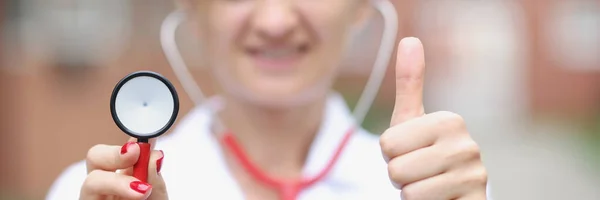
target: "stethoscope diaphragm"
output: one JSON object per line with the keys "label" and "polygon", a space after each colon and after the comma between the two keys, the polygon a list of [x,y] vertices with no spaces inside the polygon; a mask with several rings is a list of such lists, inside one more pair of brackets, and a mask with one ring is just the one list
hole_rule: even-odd
{"label": "stethoscope diaphragm", "polygon": [[121,80],[114,88],[110,101],[111,114],[114,121],[123,132],[142,141],[146,141],[151,138],[156,137],[166,132],[174,123],[177,117],[179,109],[179,99],[176,91],[172,84],[163,76],[154,72],[146,71],[139,71],[128,75]]}

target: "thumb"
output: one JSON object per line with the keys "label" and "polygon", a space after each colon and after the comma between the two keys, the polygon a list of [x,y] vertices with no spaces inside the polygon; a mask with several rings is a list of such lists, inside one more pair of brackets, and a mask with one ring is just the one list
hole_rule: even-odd
{"label": "thumb", "polygon": [[418,38],[408,37],[401,40],[398,46],[395,73],[396,90],[395,97],[395,103],[390,125],[393,126],[414,118],[424,115],[423,98],[423,90],[425,66],[424,51],[422,43]]}
{"label": "thumb", "polygon": [[[144,178],[149,179],[152,174],[157,172],[156,171],[152,172],[150,169],[153,165],[156,166],[156,160],[160,158],[153,158],[154,154],[158,154],[162,156],[162,152],[154,150],[156,147],[156,138],[148,140],[148,143],[142,143],[138,142],[140,149],[140,153],[136,163],[133,168],[127,169],[123,172],[126,174],[130,174],[143,181],[150,181]],[[140,171],[138,175],[134,169],[138,165],[147,165],[147,167],[140,167],[141,169],[145,168],[148,169],[148,174],[144,174]],[[138,140],[132,137],[128,139],[128,142],[137,142]]]}
{"label": "thumb", "polygon": [[167,200],[168,198],[167,192],[166,185],[161,175],[160,171],[162,167],[162,164],[164,156],[164,152],[160,150],[153,150],[150,157],[150,161],[148,169],[148,182],[153,186],[152,193],[148,199],[149,200]]}

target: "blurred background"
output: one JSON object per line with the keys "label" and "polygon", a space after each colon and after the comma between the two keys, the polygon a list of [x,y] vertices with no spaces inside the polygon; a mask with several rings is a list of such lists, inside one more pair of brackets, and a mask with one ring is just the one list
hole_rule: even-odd
{"label": "blurred background", "polygon": [[[489,170],[493,196],[499,200],[536,200],[561,199],[600,200],[600,0],[392,0],[399,13],[399,38],[409,36],[420,37],[425,45],[427,61],[426,106],[427,111],[448,110],[464,115],[472,135],[481,145],[485,163]],[[170,0],[1,0],[0,7],[0,199],[31,200],[42,199],[53,181],[65,167],[84,158],[87,149],[97,143],[121,145],[127,137],[113,124],[109,110],[110,93],[119,79],[136,70],[154,70],[174,81],[179,90],[183,91],[167,64],[159,43],[160,23],[175,6]],[[344,94],[351,105],[355,102],[372,67],[382,28],[381,16],[376,16],[357,37],[346,65],[346,70],[335,88]],[[385,82],[365,124],[366,128],[377,134],[388,126],[393,104],[394,82],[392,73],[388,73]],[[201,53],[194,38],[181,31],[178,40],[186,60],[203,88],[207,88],[205,67],[196,55]],[[192,102],[181,93],[182,117],[192,106]]]}

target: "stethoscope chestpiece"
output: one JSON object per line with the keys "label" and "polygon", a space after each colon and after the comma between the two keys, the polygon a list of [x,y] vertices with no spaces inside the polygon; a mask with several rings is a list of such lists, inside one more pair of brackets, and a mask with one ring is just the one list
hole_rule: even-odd
{"label": "stethoscope chestpiece", "polygon": [[179,111],[179,99],[176,90],[170,81],[161,75],[157,73],[149,71],[138,71],[128,75],[118,82],[113,91],[110,101],[110,108],[112,117],[117,126],[128,135],[137,139],[141,142],[147,142],[148,139],[160,136],[166,132],[175,122]]}
{"label": "stethoscope chestpiece", "polygon": [[139,71],[128,75],[118,82],[113,91],[111,96],[110,103],[111,116],[118,127],[129,136],[136,138],[140,149],[139,159],[133,168],[133,176],[142,181],[147,182],[148,176],[148,168],[151,151],[151,146],[149,139],[162,135],[173,125],[176,120],[179,110],[179,99],[176,90],[168,79],[157,73],[149,71]]}

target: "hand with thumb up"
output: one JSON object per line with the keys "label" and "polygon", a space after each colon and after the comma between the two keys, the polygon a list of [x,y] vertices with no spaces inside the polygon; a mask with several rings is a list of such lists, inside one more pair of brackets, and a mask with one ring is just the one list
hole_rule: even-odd
{"label": "hand with thumb up", "polygon": [[405,38],[399,44],[395,72],[396,87],[395,104],[390,126],[380,137],[380,143],[383,154],[388,164],[388,175],[394,186],[401,189],[402,200],[424,199],[447,200],[486,200],[487,173],[480,157],[480,149],[476,142],[471,138],[464,121],[459,115],[444,111],[425,114],[423,103],[423,87],[425,67],[423,44],[416,38]]}

